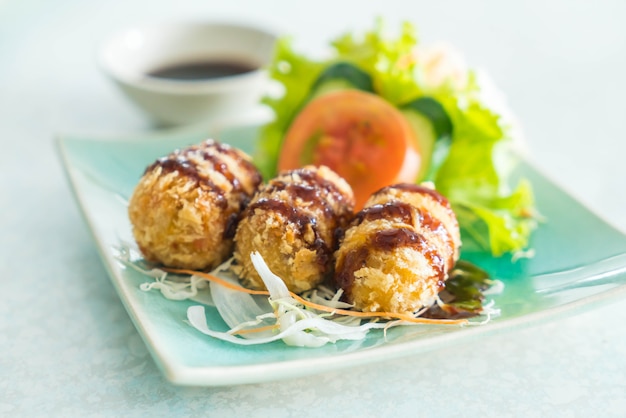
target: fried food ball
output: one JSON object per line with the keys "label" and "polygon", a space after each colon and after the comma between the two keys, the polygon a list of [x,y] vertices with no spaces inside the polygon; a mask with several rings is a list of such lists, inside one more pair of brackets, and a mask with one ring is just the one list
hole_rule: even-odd
{"label": "fried food ball", "polygon": [[398,184],[381,189],[369,198],[364,207],[356,216],[342,239],[336,253],[335,284],[344,291],[344,299],[360,311],[375,312],[414,313],[434,303],[448,276],[448,272],[457,261],[461,244],[459,228],[455,215],[446,199],[432,188],[411,184]]}
{"label": "fried food ball", "polygon": [[291,291],[298,293],[314,288],[332,273],[333,263],[332,256],[337,244],[335,234],[337,230],[345,227],[353,214],[354,198],[351,187],[332,170],[324,166],[319,167],[307,166],[300,169],[284,171],[259,190],[246,209],[236,231],[234,257],[237,263],[236,270],[246,286],[255,289],[265,289],[264,285],[250,259],[250,253],[257,251],[261,254],[269,268],[283,280]]}
{"label": "fried food ball", "polygon": [[214,268],[225,260],[232,252],[234,232],[241,212],[261,182],[261,175],[251,162],[250,157],[241,151],[212,140],[206,140],[200,144],[176,151],[158,160],[148,167],[136,187],[130,199],[128,211],[135,239],[146,260],[172,267],[200,270]]}

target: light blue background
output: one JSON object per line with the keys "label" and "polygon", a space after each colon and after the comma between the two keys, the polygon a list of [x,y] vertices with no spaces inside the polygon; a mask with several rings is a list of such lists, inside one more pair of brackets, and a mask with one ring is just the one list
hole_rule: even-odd
{"label": "light blue background", "polygon": [[469,342],[422,355],[313,377],[268,384],[218,388],[183,388],[170,385],[156,368],[111,285],[71,195],[53,146],[53,135],[64,132],[119,133],[149,130],[150,125],[99,71],[94,62],[97,45],[109,32],[138,22],[176,19],[235,18],[263,22],[294,35],[303,50],[318,53],[324,41],[347,29],[369,27],[377,15],[385,15],[391,23],[407,18],[418,24],[423,41],[448,40],[464,52],[470,64],[488,69],[523,123],[533,160],[551,177],[622,230],[626,229],[624,113],[626,86],[626,3],[619,1],[436,2],[414,1],[228,1],[199,1],[157,2],[145,0],[77,1],[0,1],[0,281],[3,299],[0,305],[0,415],[25,416],[176,416],[193,415],[228,416],[349,416],[621,416],[626,409],[626,304],[622,301],[556,322]]}

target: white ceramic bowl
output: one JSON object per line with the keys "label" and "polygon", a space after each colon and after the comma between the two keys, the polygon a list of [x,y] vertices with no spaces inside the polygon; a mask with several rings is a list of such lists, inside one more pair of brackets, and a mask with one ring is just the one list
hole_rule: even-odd
{"label": "white ceramic bowl", "polygon": [[[250,110],[259,101],[269,80],[263,68],[271,61],[276,38],[275,34],[260,28],[241,24],[217,22],[155,24],[133,27],[115,34],[101,47],[99,59],[102,68],[135,103],[159,123],[165,125],[175,125],[214,121],[226,118],[231,119]],[[249,66],[252,70],[241,74],[191,80],[156,77],[153,72],[167,68],[183,65],[216,62]]]}

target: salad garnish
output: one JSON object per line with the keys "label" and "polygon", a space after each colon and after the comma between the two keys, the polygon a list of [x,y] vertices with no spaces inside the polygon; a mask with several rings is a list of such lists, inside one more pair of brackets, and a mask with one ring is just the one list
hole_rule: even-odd
{"label": "salad garnish", "polygon": [[[514,182],[511,171],[517,157],[514,150],[521,140],[514,121],[505,107],[493,104],[489,92],[495,88],[484,74],[467,68],[461,56],[449,46],[424,46],[419,42],[416,29],[410,22],[403,23],[397,36],[388,36],[382,20],[378,20],[373,29],[361,34],[345,34],[332,41],[330,55],[324,59],[310,58],[296,51],[291,38],[285,37],[278,41],[274,59],[268,69],[270,77],[283,87],[281,96],[267,96],[263,102],[273,110],[275,119],[261,128],[254,161],[267,179],[277,173],[280,154],[290,128],[306,106],[327,91],[356,90],[376,95],[401,111],[416,132],[425,169],[421,170],[416,182],[432,181],[438,191],[450,200],[461,225],[464,242],[472,241],[482,249],[498,257],[506,253],[525,254],[531,233],[536,228],[538,217],[531,184],[525,178]],[[385,158],[381,155],[378,169],[384,170]],[[423,102],[417,107],[411,106],[417,101]]]}

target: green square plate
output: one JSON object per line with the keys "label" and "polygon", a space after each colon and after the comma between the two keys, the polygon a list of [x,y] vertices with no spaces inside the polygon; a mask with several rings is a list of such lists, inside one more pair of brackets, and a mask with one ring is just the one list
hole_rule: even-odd
{"label": "green square plate", "polygon": [[[536,257],[512,262],[507,258],[495,259],[480,253],[463,253],[463,257],[476,263],[504,282],[504,291],[493,299],[502,313],[486,325],[471,327],[400,327],[391,329],[385,337],[382,332],[372,331],[364,341],[329,344],[320,348],[299,348],[287,346],[281,341],[258,346],[239,346],[216,340],[198,332],[185,322],[187,308],[197,303],[170,301],[157,292],[144,292],[138,287],[148,279],[136,271],[124,268],[114,256],[121,239],[132,239],[125,203],[147,165],[176,148],[199,142],[209,136],[209,131],[189,129],[120,138],[113,138],[73,135],[58,138],[58,148],[77,201],[120,298],[158,365],[168,379],[177,384],[208,386],[253,383],[307,375],[409,355],[472,338],[482,338],[491,333],[514,330],[529,324],[546,321],[606,302],[609,298],[626,294],[626,236],[596,216],[527,163],[522,162],[519,169],[534,184],[538,208],[547,220],[533,235],[532,245],[536,251]],[[212,135],[217,139],[250,152],[256,129],[252,126],[226,129]],[[219,329],[226,329],[215,308],[207,307],[208,326]]]}

